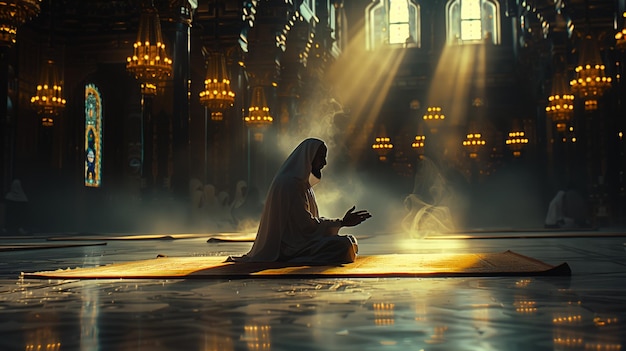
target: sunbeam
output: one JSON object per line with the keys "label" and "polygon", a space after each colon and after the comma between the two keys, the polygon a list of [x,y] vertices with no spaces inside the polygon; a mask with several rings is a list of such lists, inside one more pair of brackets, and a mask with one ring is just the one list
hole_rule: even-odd
{"label": "sunbeam", "polygon": [[343,55],[329,70],[326,80],[333,88],[338,100],[348,109],[348,116],[349,120],[345,138],[351,140],[350,154],[352,164],[356,163],[368,147],[370,142],[369,138],[379,116],[383,104],[405,54],[405,49],[392,49],[384,47],[374,50],[365,50],[364,31],[360,31],[348,44],[345,52],[350,54]]}

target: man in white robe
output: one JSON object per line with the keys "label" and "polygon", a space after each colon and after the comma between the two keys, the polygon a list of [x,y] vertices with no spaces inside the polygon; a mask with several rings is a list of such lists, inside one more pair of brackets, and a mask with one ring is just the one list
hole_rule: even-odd
{"label": "man in white robe", "polygon": [[586,216],[586,206],[583,198],[578,192],[568,187],[568,189],[558,191],[556,195],[551,201],[549,205],[545,221],[545,228],[569,228],[588,227],[588,222]]}
{"label": "man in white robe", "polygon": [[355,226],[372,216],[365,210],[354,211],[355,206],[348,210],[342,219],[326,219],[320,217],[312,186],[321,180],[321,170],[326,164],[327,147],[321,139],[309,138],[300,143],[282,165],[273,180],[268,192],[256,238],[251,249],[246,255],[239,257],[230,257],[230,260],[238,262],[271,262],[278,261],[316,264],[349,263],[355,260],[358,249],[356,239],[350,235],[338,235],[339,228],[346,226]]}

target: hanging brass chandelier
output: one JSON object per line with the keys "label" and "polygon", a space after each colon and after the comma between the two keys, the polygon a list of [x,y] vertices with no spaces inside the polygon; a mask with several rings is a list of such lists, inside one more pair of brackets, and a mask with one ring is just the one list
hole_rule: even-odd
{"label": "hanging brass chandelier", "polygon": [[425,142],[426,136],[422,135],[416,135],[413,142],[412,143],[412,148],[416,150],[423,150],[423,149],[425,146]]}
{"label": "hanging brass chandelier", "polygon": [[587,35],[583,40],[580,50],[579,64],[575,69],[577,78],[571,81],[570,84],[574,93],[586,101],[592,101],[585,104],[585,110],[591,110],[597,107],[597,99],[601,97],[611,86],[612,78],[605,75],[605,66],[602,62],[598,46],[596,41],[591,35]]}
{"label": "hanging brass chandelier", "polygon": [[526,136],[524,131],[513,131],[508,133],[508,137],[504,143],[510,148],[512,152],[514,157],[520,157],[522,153],[522,150],[526,144],[528,144],[529,140]]}
{"label": "hanging brass chandelier", "polygon": [[442,111],[441,107],[435,106],[433,107],[429,107],[428,106],[427,111],[422,118],[426,121],[435,120],[444,120],[445,116]]}
{"label": "hanging brass chandelier", "polygon": [[565,76],[562,71],[557,71],[554,75],[552,85],[551,94],[548,98],[548,104],[545,109],[547,115],[555,125],[558,132],[564,132],[574,113],[574,95],[570,94]]}
{"label": "hanging brass chandelier", "polygon": [[273,118],[270,113],[270,110],[267,103],[264,90],[262,86],[253,87],[251,102],[250,106],[248,110],[248,115],[243,119],[248,127],[255,127],[260,128],[270,126],[273,122]]}
{"label": "hanging brass chandelier", "polygon": [[206,88],[199,93],[199,97],[200,103],[208,108],[211,112],[211,119],[217,121],[223,120],[223,113],[228,109],[233,106],[235,95],[231,88],[227,70],[225,56],[220,52],[213,52],[208,55],[207,64],[207,70],[204,83]]}
{"label": "hanging brass chandelier", "polygon": [[42,119],[42,125],[47,126],[54,126],[54,118],[58,116],[64,109],[66,104],[66,99],[63,98],[63,81],[59,69],[53,60],[48,60],[41,69],[39,83],[35,95],[31,97],[31,103],[39,115]]}
{"label": "hanging brass chandelier", "polygon": [[37,16],[40,11],[40,4],[41,0],[5,0],[0,2],[0,46],[11,46],[16,42],[17,28],[31,18]]}
{"label": "hanging brass chandelier", "polygon": [[388,153],[393,149],[393,145],[391,142],[390,138],[385,136],[375,137],[375,141],[372,145],[372,149],[378,154],[380,162],[381,161],[386,161]]}
{"label": "hanging brass chandelier", "polygon": [[156,95],[158,83],[168,79],[172,73],[172,60],[168,58],[162,36],[159,14],[153,5],[143,9],[140,19],[139,28],[136,42],[133,44],[134,50],[133,55],[128,57],[126,68],[135,78],[141,82],[142,94],[147,95]]}
{"label": "hanging brass chandelier", "polygon": [[445,119],[446,115],[442,112],[442,108],[439,106],[431,106],[426,108],[427,110],[423,117],[424,122],[429,126],[431,133],[437,133],[438,129],[441,124]]}
{"label": "hanging brass chandelier", "polygon": [[486,145],[486,141],[482,137],[481,133],[471,133],[466,135],[466,139],[462,143],[468,152],[468,156],[472,159],[476,159],[481,149]]}

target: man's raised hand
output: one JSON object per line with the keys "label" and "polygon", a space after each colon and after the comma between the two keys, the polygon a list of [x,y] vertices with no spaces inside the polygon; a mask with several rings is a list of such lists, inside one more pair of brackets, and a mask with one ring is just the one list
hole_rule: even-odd
{"label": "man's raised hand", "polygon": [[351,207],[345,214],[341,222],[342,226],[346,226],[348,227],[355,226],[361,223],[372,216],[367,210],[360,210],[355,212],[355,206]]}

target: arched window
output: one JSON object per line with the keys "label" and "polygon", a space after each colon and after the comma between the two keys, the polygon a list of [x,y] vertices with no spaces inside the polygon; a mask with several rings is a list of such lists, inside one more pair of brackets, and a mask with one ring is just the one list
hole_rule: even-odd
{"label": "arched window", "polygon": [[365,16],[366,20],[366,49],[372,50],[381,46],[400,47],[420,47],[421,36],[420,31],[420,6],[411,0],[373,0],[366,8]]}
{"label": "arched window", "polygon": [[500,28],[499,5],[496,0],[451,0],[447,3],[446,10],[447,32],[447,39],[448,43],[453,44],[476,43],[484,41],[489,41],[494,44],[500,44]]}

